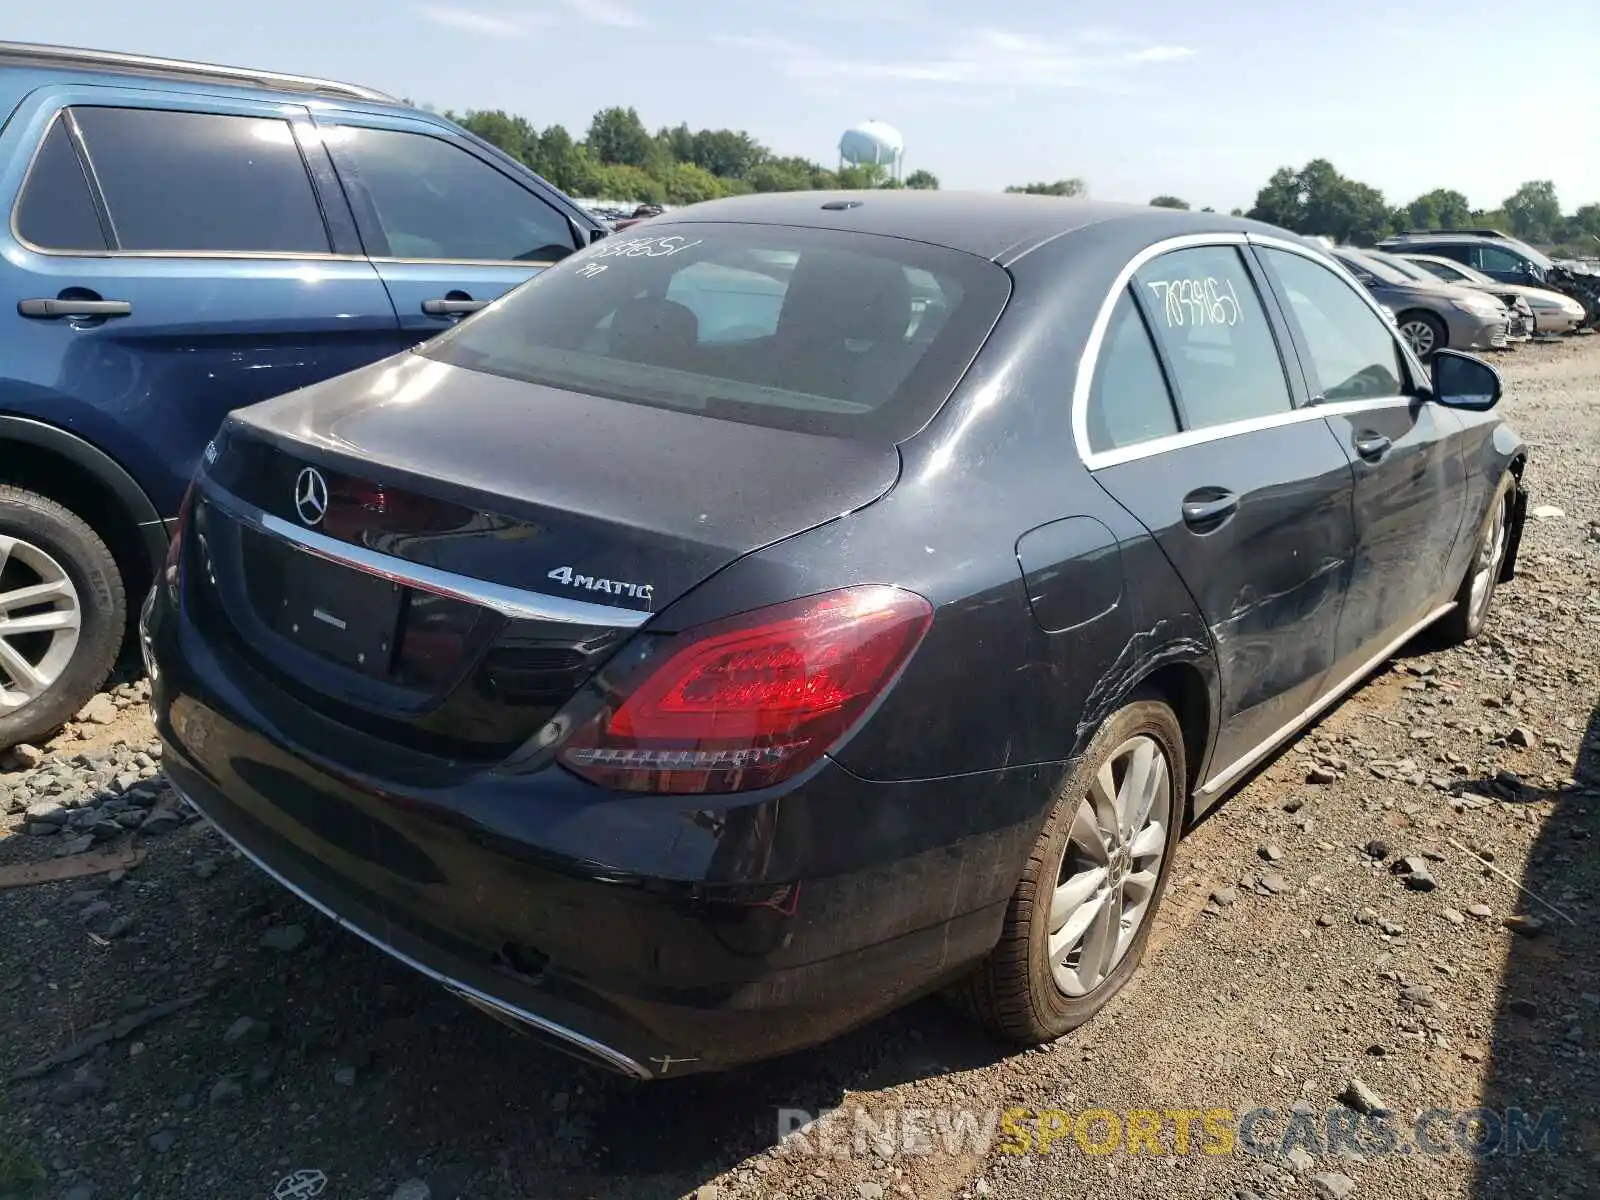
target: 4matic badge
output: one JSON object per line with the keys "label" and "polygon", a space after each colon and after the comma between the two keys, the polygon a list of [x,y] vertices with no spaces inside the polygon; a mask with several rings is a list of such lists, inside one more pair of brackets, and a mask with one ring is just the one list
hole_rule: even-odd
{"label": "4matic badge", "polygon": [[569,587],[632,597],[648,601],[652,599],[653,585],[635,583],[597,577],[576,573],[572,567],[564,566],[548,572],[548,578]]}

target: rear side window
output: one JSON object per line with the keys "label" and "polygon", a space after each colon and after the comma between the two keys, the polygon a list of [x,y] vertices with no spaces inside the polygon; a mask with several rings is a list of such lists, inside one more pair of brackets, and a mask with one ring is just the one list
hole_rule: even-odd
{"label": "rear side window", "polygon": [[1168,252],[1137,271],[1135,279],[1169,363],[1188,427],[1201,428],[1288,412],[1292,403],[1282,360],[1263,305],[1236,249],[1231,246],[1206,246]]}
{"label": "rear side window", "polygon": [[1331,402],[1358,399],[1395,397],[1404,393],[1404,371],[1398,343],[1383,320],[1336,274],[1307,256],[1263,247],[1259,253],[1278,284],[1310,353],[1314,378],[1322,398]]}
{"label": "rear side window", "polygon": [[539,275],[492,308],[429,342],[419,352],[460,366],[651,406],[674,408],[725,419],[836,436],[904,438],[919,429],[951,393],[1009,297],[1010,276],[988,260],[918,242],[837,231],[758,225],[678,223],[639,236],[613,235]]}
{"label": "rear side window", "polygon": [[63,251],[105,251],[107,242],[93,203],[88,185],[64,121],[58,118],[52,125],[31,167],[17,204],[16,230],[24,240],[43,249]]}
{"label": "rear side window", "polygon": [[1097,366],[1087,412],[1090,451],[1099,453],[1178,433],[1178,422],[1161,366],[1148,332],[1131,294],[1125,291],[1114,307]]}
{"label": "rear side window", "polygon": [[316,197],[289,122],[283,120],[149,109],[89,107],[74,109],[96,175],[104,193],[120,249],[129,251],[303,253],[326,253],[331,249]]}
{"label": "rear side window", "polygon": [[424,259],[553,262],[573,252],[576,245],[572,228],[562,213],[475,155],[436,137],[397,131],[342,126],[327,135],[347,184],[370,211],[387,241],[387,256]]}
{"label": "rear side window", "polygon": [[1474,250],[1479,268],[1486,272],[1502,274],[1530,274],[1527,260],[1521,256],[1495,246],[1476,246]]}

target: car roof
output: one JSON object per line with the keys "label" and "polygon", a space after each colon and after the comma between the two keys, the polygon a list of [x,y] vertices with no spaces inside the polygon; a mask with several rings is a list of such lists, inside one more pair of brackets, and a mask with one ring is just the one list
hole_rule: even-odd
{"label": "car roof", "polygon": [[766,224],[847,230],[924,242],[972,254],[1007,265],[1048,241],[1093,226],[1117,225],[1119,235],[1147,234],[1150,242],[1191,233],[1256,232],[1299,241],[1295,235],[1262,223],[1223,215],[1127,204],[1024,194],[903,189],[874,189],[857,191],[761,193],[704,202],[651,219],[651,228],[667,224],[715,222]]}

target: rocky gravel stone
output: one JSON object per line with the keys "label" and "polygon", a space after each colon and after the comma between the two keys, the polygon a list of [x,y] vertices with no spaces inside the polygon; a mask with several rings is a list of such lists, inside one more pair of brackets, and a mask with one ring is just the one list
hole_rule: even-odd
{"label": "rocky gravel stone", "polygon": [[272,926],[261,937],[259,943],[261,948],[287,954],[299,950],[304,944],[307,936],[305,928],[298,924]]}

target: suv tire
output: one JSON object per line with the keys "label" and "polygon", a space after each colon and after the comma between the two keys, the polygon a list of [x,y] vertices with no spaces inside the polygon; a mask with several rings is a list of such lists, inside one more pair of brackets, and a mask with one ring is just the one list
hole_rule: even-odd
{"label": "suv tire", "polygon": [[[52,499],[17,487],[0,485],[0,750],[49,736],[74,716],[106,680],[116,660],[126,631],[126,596],[121,574],[106,544],[80,517]],[[43,630],[6,633],[7,627],[27,618],[53,626]],[[33,604],[16,604],[17,591],[50,588]],[[70,616],[47,622],[52,615],[76,614],[76,642],[70,637]],[[34,676],[24,685],[21,676],[25,670]]]}

